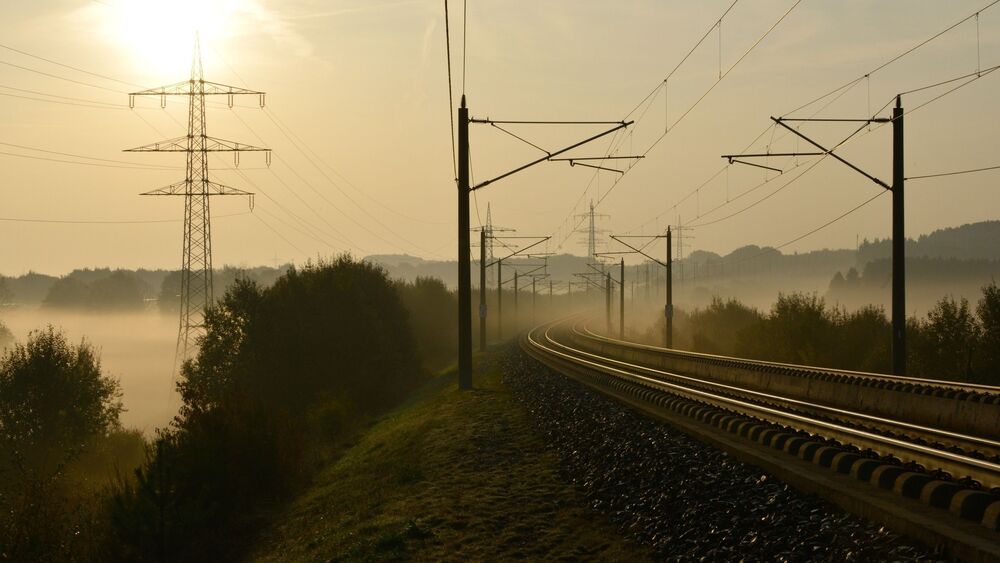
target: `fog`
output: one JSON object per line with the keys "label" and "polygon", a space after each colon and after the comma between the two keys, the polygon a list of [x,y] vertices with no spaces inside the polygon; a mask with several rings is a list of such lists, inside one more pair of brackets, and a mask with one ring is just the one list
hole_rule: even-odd
{"label": "fog", "polygon": [[85,313],[55,309],[17,308],[4,313],[2,320],[14,334],[19,343],[24,343],[29,332],[50,324],[65,333],[70,343],[85,339],[98,351],[104,373],[120,380],[126,410],[121,417],[124,427],[138,429],[150,436],[157,427],[165,426],[177,411],[179,398],[174,389],[172,370],[178,322],[176,315],[165,315],[155,311],[128,313]]}

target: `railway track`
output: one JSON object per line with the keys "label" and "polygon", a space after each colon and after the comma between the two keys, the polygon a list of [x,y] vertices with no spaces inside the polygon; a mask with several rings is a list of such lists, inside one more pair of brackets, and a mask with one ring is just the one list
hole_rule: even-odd
{"label": "railway track", "polygon": [[[533,358],[655,416],[690,418],[728,438],[741,437],[747,444],[785,454],[790,460],[810,462],[815,470],[852,477],[852,483],[864,482],[932,508],[948,510],[966,524],[974,520],[988,545],[992,542],[994,556],[1000,554],[1000,426],[1000,388],[995,387],[755,361],[672,350],[614,339],[592,331],[583,319],[573,318],[538,326],[523,337],[522,346]],[[974,536],[960,541],[976,543]]]}

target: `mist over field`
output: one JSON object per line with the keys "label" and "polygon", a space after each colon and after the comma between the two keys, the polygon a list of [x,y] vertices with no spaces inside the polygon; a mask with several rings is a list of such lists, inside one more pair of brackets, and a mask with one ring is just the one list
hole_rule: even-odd
{"label": "mist over field", "polygon": [[120,417],[124,427],[142,431],[148,437],[156,428],[165,426],[176,413],[179,403],[171,372],[177,335],[177,319],[175,314],[162,314],[155,309],[124,313],[91,313],[52,308],[39,309],[26,307],[7,310],[0,319],[5,323],[20,343],[24,343],[29,332],[51,325],[57,330],[65,332],[69,342],[78,343],[83,339],[92,344],[99,353],[104,373],[120,380],[125,410]]}

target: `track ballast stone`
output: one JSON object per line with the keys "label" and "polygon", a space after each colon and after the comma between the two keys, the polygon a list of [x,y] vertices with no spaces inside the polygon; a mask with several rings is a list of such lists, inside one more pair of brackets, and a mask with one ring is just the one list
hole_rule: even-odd
{"label": "track ballast stone", "polygon": [[504,382],[530,413],[534,424],[559,453],[565,478],[581,488],[592,507],[608,514],[632,540],[652,547],[659,557],[672,560],[863,561],[932,561],[938,559],[929,549],[914,544],[888,530],[844,512],[814,496],[800,493],[758,468],[741,462],[722,451],[705,445],[665,423],[642,416],[535,361],[513,345],[502,357]]}

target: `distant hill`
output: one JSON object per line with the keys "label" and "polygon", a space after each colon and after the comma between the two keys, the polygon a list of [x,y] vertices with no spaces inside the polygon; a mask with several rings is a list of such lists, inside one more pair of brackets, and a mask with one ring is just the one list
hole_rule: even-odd
{"label": "distant hill", "polygon": [[[929,258],[975,260],[1000,260],[1000,221],[983,221],[934,231],[914,239],[907,239],[906,253],[909,258]],[[867,263],[891,257],[891,239],[878,239],[874,241],[863,241],[858,250],[858,264],[861,268]]]}
{"label": "distant hill", "polygon": [[[138,269],[134,270],[101,268],[75,270],[61,277],[30,272],[21,276],[7,277],[0,276],[2,295],[7,305],[32,307],[43,305],[54,307],[93,310],[113,310],[141,308],[156,301],[160,309],[172,311],[179,307],[180,271]],[[215,270],[213,280],[216,297],[221,297],[227,288],[239,277],[250,278],[265,286],[270,285],[288,269],[288,265],[276,268],[272,267],[239,268],[228,266]]]}

